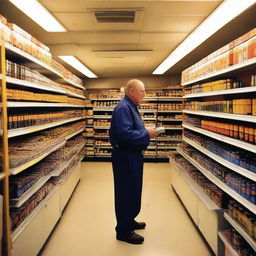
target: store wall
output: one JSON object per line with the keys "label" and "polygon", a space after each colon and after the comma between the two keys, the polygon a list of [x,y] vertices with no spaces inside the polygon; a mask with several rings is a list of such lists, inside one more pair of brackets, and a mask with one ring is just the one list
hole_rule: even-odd
{"label": "store wall", "polygon": [[[117,78],[107,78],[91,79],[85,80],[84,84],[87,90],[96,89],[114,89],[114,88],[118,89],[126,85],[127,81],[128,81],[133,78],[131,77],[119,77]],[[180,85],[180,76],[172,76],[170,77],[158,76],[150,77],[134,77],[134,78],[139,79],[144,83],[146,88],[155,88],[171,86]]]}

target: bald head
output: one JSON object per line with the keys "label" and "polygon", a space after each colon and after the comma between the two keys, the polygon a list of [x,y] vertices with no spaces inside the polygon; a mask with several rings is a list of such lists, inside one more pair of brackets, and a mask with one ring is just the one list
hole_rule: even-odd
{"label": "bald head", "polygon": [[134,102],[132,103],[138,104],[142,102],[143,98],[145,95],[145,88],[143,82],[137,79],[133,79],[128,81],[126,86],[125,89],[125,94]]}

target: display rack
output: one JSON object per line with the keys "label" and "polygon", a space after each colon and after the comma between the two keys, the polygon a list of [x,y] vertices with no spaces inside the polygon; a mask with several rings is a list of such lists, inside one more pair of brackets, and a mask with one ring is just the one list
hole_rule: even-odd
{"label": "display rack", "polygon": [[218,206],[217,206],[215,202],[210,199],[209,197],[201,187],[190,177],[189,176],[184,170],[175,163],[174,164],[174,165],[179,172],[179,173],[183,178],[184,180],[189,186],[193,191],[200,199],[204,204],[208,210],[221,210],[223,209]]}
{"label": "display rack", "polygon": [[[0,76],[2,95],[1,101],[2,115],[2,122],[3,128],[2,136],[4,144],[3,153],[4,172],[0,174],[0,178],[4,181],[4,238],[3,242],[4,248],[4,255],[11,256],[11,250],[17,253],[21,245],[23,251],[28,251],[28,255],[32,248],[28,248],[24,245],[28,244],[27,240],[30,235],[25,234],[34,224],[34,218],[39,215],[42,216],[41,212],[46,212],[45,207],[49,202],[49,210],[53,212],[57,210],[56,206],[57,200],[61,201],[62,194],[61,187],[73,180],[69,187],[69,193],[63,192],[70,197],[80,177],[80,171],[76,171],[76,178],[69,178],[70,172],[62,183],[64,185],[56,185],[25,220],[11,233],[9,207],[20,207],[45,185],[48,180],[52,178],[53,172],[46,176],[42,177],[19,198],[9,198],[9,175],[15,175],[20,173],[37,163],[41,161],[53,152],[65,145],[66,141],[83,132],[84,128],[79,129],[61,140],[49,150],[40,154],[35,158],[17,167],[9,169],[8,162],[9,162],[8,153],[8,139],[20,136],[29,136],[33,133],[70,123],[75,123],[85,118],[83,117],[76,117],[50,123],[35,126],[30,126],[7,130],[7,110],[14,111],[14,113],[21,113],[24,108],[29,109],[33,108],[33,112],[42,108],[48,110],[53,108],[64,109],[82,109],[86,106],[81,104],[57,103],[52,102],[24,101],[7,101],[6,94],[6,85],[14,88],[19,88],[25,91],[38,91],[61,95],[66,95],[70,97],[77,98],[71,100],[79,103],[78,99],[84,100],[85,96],[60,87],[22,80],[11,77],[6,77],[6,72],[5,67],[6,61],[6,57],[10,58],[18,63],[34,69],[52,79],[58,80],[58,82],[67,84],[80,89],[85,90],[84,87],[66,78],[56,70],[47,64],[15,47],[7,43],[3,43],[4,46],[1,45],[1,69]],[[46,224],[47,228],[43,234],[44,238],[40,240],[34,253],[37,254],[49,235],[61,214],[61,211],[53,222],[51,220]],[[55,171],[55,175],[61,173],[71,162],[76,157],[78,157],[79,150],[76,155],[66,163],[62,165]],[[54,207],[50,200],[55,200]],[[57,195],[61,195],[59,199]]]}
{"label": "display rack", "polygon": [[256,116],[246,115],[229,114],[227,113],[212,112],[206,111],[194,111],[184,110],[183,113],[192,115],[196,115],[210,117],[226,119],[241,121],[253,123],[256,123]]}
{"label": "display rack", "polygon": [[209,131],[201,128],[195,127],[189,124],[183,123],[183,127],[190,130],[194,131],[207,136],[211,138],[215,139],[240,148],[244,149],[251,152],[256,153],[256,146],[250,143],[245,142],[240,140],[231,138],[224,135],[218,134],[214,132]]}
{"label": "display rack", "polygon": [[223,232],[219,231],[218,234],[220,238],[228,249],[232,256],[239,256],[238,252],[235,250],[226,237]]}
{"label": "display rack", "polygon": [[[151,93],[155,94],[158,96],[153,96],[145,97],[139,111],[142,117],[143,122],[149,122],[144,124],[147,127],[153,127],[164,124],[173,125],[174,127],[165,127],[167,137],[158,137],[157,140],[150,140],[150,144],[144,154],[144,159],[163,159],[168,160],[167,154],[171,151],[175,150],[177,143],[182,140],[169,135],[176,133],[181,135],[182,127],[181,128],[182,117],[181,119],[182,110],[160,110],[158,107],[159,104],[174,104],[182,102],[181,91],[181,87],[175,87],[171,88],[160,89],[151,90]],[[120,96],[112,98],[108,97],[98,94],[98,97],[89,97],[92,105],[93,105],[93,114],[94,126],[93,126],[95,134],[94,138],[95,142],[94,148],[95,156],[96,158],[101,157],[107,158],[110,157],[111,147],[107,148],[101,145],[97,144],[97,140],[106,140],[106,143],[109,139],[109,136],[98,136],[97,134],[100,132],[108,132],[110,125],[98,125],[97,122],[110,122],[110,121],[115,104],[121,100]],[[160,91],[163,95],[163,92],[170,92],[172,91],[179,92],[179,96],[171,97],[173,96],[164,96],[158,95]],[[175,145],[158,145],[158,140],[162,142],[174,142]],[[175,114],[180,114],[180,118],[175,118]],[[163,151],[158,155],[158,149]],[[178,123],[181,127],[176,127]],[[86,157],[92,157],[90,154]],[[152,145],[155,141],[156,145]],[[93,146],[88,144],[87,144],[87,146]],[[162,153],[166,151],[166,154]],[[85,136],[88,138],[90,136]],[[104,151],[106,153],[101,153]]]}
{"label": "display rack", "polygon": [[253,58],[243,62],[229,67],[221,70],[220,71],[212,72],[211,74],[203,76],[197,79],[195,79],[185,83],[182,83],[182,86],[185,86],[193,84],[200,82],[209,80],[213,78],[221,78],[224,76],[232,76],[237,75],[238,72],[241,72],[253,70],[255,67],[256,62],[256,58]]}
{"label": "display rack", "polygon": [[220,157],[208,150],[197,143],[184,136],[182,137],[183,141],[184,141],[198,150],[203,153],[217,162],[230,169],[254,181],[256,181],[256,174],[246,169],[232,163],[224,159],[225,158]]}
{"label": "display rack", "polygon": [[57,79],[63,79],[63,81],[78,88],[85,90],[85,87],[82,86],[70,80],[65,78],[63,75],[53,68],[47,64],[41,61],[33,56],[14,46],[6,42],[4,42],[4,46],[6,50],[7,55],[14,57],[18,59],[24,58],[23,59],[27,62],[29,62],[28,66],[39,71],[40,73],[53,76]]}
{"label": "display rack", "polygon": [[20,128],[8,130],[8,138],[10,138],[14,137],[31,133],[38,131],[44,130],[50,128],[62,125],[63,124],[64,124],[80,120],[85,119],[83,118],[71,118],[66,120],[55,122],[47,124],[35,126],[31,126],[23,128]]}
{"label": "display rack", "polygon": [[213,183],[229,195],[244,206],[248,209],[255,214],[256,214],[256,205],[252,203],[245,198],[240,195],[234,190],[229,187],[223,182],[213,175],[212,173],[202,166],[192,158],[182,151],[183,150],[177,149],[178,152],[186,159],[192,164],[202,173]]}
{"label": "display rack", "polygon": [[236,229],[241,236],[242,234],[242,236],[255,251],[256,251],[256,241],[250,237],[241,225],[236,221],[227,214],[229,213],[224,213],[224,216],[227,221],[232,225],[232,227]]}
{"label": "display rack", "polygon": [[[241,114],[243,112],[234,112],[239,114],[235,114],[220,112],[207,111],[197,110],[197,102],[203,102],[207,107],[207,102],[214,101],[245,99],[255,99],[256,87],[248,81],[252,81],[251,76],[255,75],[256,65],[256,58],[254,57],[243,62],[215,72],[199,77],[188,82],[182,83],[184,90],[183,101],[186,108],[182,111],[184,120],[182,125],[184,130],[182,140],[195,150],[204,154],[215,162],[229,169],[231,173],[237,173],[243,177],[249,179],[250,183],[255,184],[256,177],[255,173],[231,162],[214,153],[202,146],[196,140],[203,136],[201,140],[203,143],[205,136],[212,140],[221,142],[218,147],[225,144],[234,146],[234,150],[242,150],[246,152],[256,153],[256,147],[254,143],[250,143],[242,140],[201,128],[201,120],[221,120],[218,122],[227,122],[228,119],[230,123],[242,124],[246,123],[245,126],[254,127],[256,120],[255,116],[248,114]],[[238,202],[254,214],[256,214],[256,205],[239,194],[224,183],[194,159],[188,155],[179,147],[178,152],[194,166],[207,178],[217,186],[231,198]],[[225,213],[224,217],[228,223],[242,235],[251,247],[255,250],[255,242],[243,229],[238,223]],[[217,87],[211,83],[218,80],[224,80],[230,78],[234,79],[231,81],[238,81],[242,84],[242,88],[238,88],[215,90],[212,88],[225,88],[221,86]],[[219,236],[232,255],[239,255],[225,237],[224,233],[219,232]],[[187,137],[185,131],[192,131],[191,135],[195,134],[195,141]],[[192,124],[193,121],[197,124]]]}

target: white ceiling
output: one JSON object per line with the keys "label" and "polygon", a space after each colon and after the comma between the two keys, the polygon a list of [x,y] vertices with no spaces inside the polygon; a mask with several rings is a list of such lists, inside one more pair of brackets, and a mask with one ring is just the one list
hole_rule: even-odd
{"label": "white ceiling", "polygon": [[[61,33],[50,33],[45,31],[23,14],[7,0],[0,0],[0,14],[5,16],[11,21],[22,27],[51,48],[52,53],[57,57],[59,55],[74,55],[80,59],[89,68],[100,77],[145,76],[151,75],[154,70],[169,54],[180,43],[185,39],[188,34],[204,20],[222,1],[218,0],[194,1],[171,0],[161,1],[111,1],[107,0],[103,1],[67,0],[39,0],[63,25],[69,31]],[[95,9],[138,10],[138,17],[135,23],[97,23],[93,12]],[[182,70],[175,70],[176,73]]]}

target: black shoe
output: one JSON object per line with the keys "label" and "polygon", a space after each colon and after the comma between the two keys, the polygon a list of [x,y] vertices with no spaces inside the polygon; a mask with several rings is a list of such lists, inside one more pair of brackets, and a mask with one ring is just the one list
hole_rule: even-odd
{"label": "black shoe", "polygon": [[132,225],[131,229],[134,230],[136,230],[145,229],[146,225],[146,223],[144,222],[136,222]]}
{"label": "black shoe", "polygon": [[123,235],[125,234],[118,234],[116,235],[116,239],[122,241],[132,244],[142,244],[144,240],[144,237],[141,236],[137,234],[133,231],[130,232],[130,233]]}

